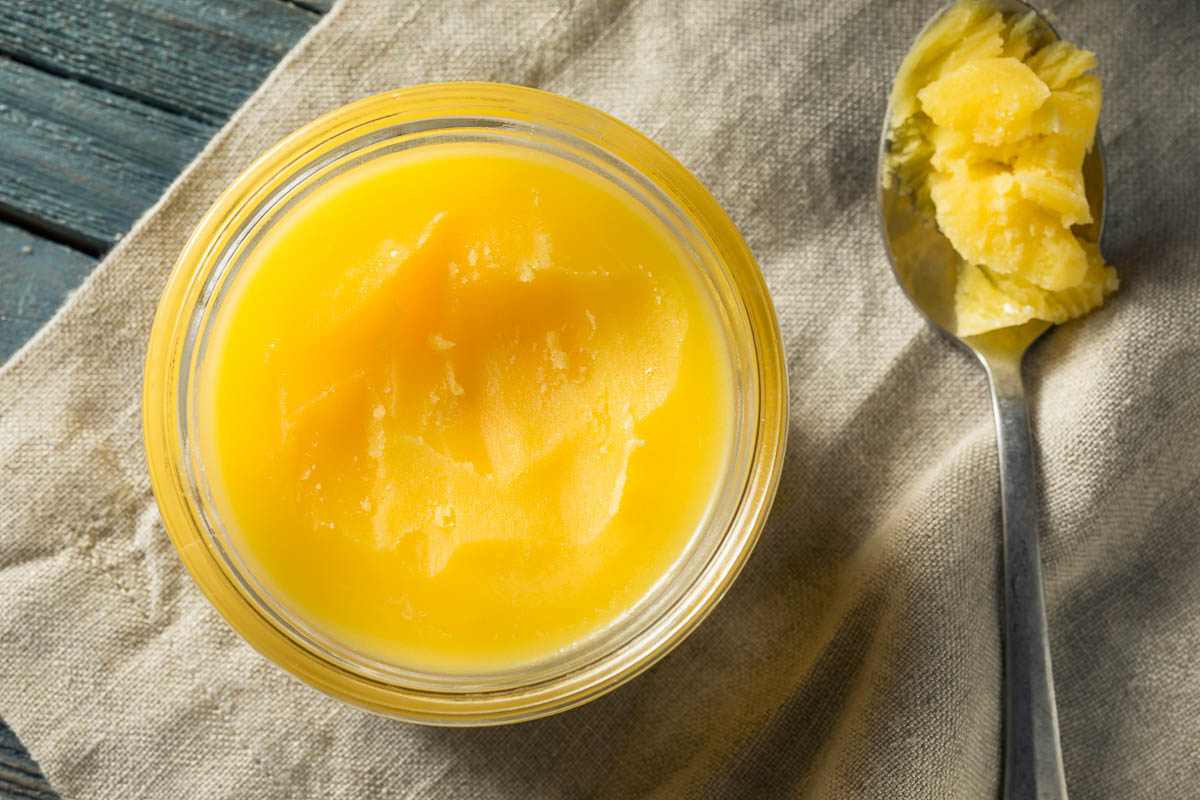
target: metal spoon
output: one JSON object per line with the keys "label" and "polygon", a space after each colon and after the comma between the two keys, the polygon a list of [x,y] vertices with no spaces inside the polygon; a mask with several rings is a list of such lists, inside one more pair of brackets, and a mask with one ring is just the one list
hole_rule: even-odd
{"label": "metal spoon", "polygon": [[[1005,799],[1065,800],[1067,796],[1059,737],[1041,574],[1032,445],[1021,371],[1022,359],[1029,346],[1051,326],[1041,320],[976,336],[960,337],[955,334],[954,293],[958,255],[925,214],[916,209],[898,180],[886,180],[890,109],[885,117],[880,164],[880,201],[884,237],[895,275],[915,305],[937,329],[974,354],[984,366],[990,382],[996,424],[1001,477],[1004,565],[1006,716]],[[1099,241],[1105,204],[1105,179],[1098,131],[1095,145],[1083,164],[1086,191],[1094,220],[1082,235]],[[991,0],[999,12],[1023,15],[1036,10],[1018,0]],[[1048,37],[1058,38],[1052,26],[1039,13],[1038,17]],[[926,29],[945,11],[945,7],[927,24]]]}

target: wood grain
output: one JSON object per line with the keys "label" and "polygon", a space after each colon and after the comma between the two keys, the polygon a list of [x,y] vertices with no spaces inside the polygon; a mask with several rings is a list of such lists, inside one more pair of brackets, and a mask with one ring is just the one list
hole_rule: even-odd
{"label": "wood grain", "polygon": [[4,361],[40,328],[54,313],[72,290],[82,283],[96,263],[96,259],[72,249],[40,238],[20,228],[0,223],[0,362]]}
{"label": "wood grain", "polygon": [[36,763],[31,760],[28,754],[9,728],[0,719],[0,797],[4,800],[59,800],[59,795],[49,786]]}
{"label": "wood grain", "polygon": [[32,66],[118,94],[164,110],[216,124],[223,122],[258,84],[281,56],[318,18],[315,13],[281,0],[89,0],[85,2],[66,0],[5,0],[5,13],[0,16],[0,53]]}
{"label": "wood grain", "polygon": [[21,64],[0,59],[0,206],[18,213],[13,219],[34,218],[61,232],[64,241],[96,254],[106,250],[159,195],[215,131],[216,125],[168,112]]}

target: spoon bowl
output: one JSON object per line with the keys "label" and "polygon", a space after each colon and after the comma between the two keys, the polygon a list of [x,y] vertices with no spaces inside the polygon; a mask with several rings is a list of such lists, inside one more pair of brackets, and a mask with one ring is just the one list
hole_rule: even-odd
{"label": "spoon bowl", "polygon": [[[986,361],[981,351],[996,354],[1015,352],[1018,359],[1031,344],[1052,326],[1040,320],[975,336],[959,337],[955,331],[954,292],[960,256],[924,211],[919,209],[896,177],[891,175],[887,159],[890,142],[892,110],[889,102],[882,133],[879,162],[879,201],[884,242],[895,277],[916,307],[935,328]],[[1101,138],[1097,128],[1093,147],[1084,160],[1082,168],[1086,194],[1093,220],[1090,224],[1077,226],[1074,231],[1092,242],[1100,242],[1106,205],[1106,183]],[[989,0],[989,4],[1004,15],[1035,14],[1043,41],[1053,41],[1060,38],[1052,24],[1036,9],[1021,0]],[[914,41],[918,41],[954,3],[950,2],[932,16]]]}
{"label": "spoon bowl", "polygon": [[[1041,320],[961,338],[956,329],[954,302],[960,255],[890,170],[888,159],[893,111],[889,102],[881,140],[879,196],[883,237],[894,274],[910,299],[933,326],[979,359],[989,376],[1000,461],[1004,564],[1006,730],[1004,796],[1010,800],[1064,800],[1067,796],[1058,729],[1041,574],[1032,443],[1020,367],[1027,348],[1052,326]],[[1104,219],[1106,190],[1099,130],[1083,165],[1085,189],[1094,221],[1075,229],[1078,234],[1098,242]],[[1039,36],[1045,43],[1059,38],[1052,25],[1035,9],[1020,0],[992,0],[989,4],[1005,15],[1036,14]],[[948,4],[932,17],[917,38],[916,43],[949,8]]]}

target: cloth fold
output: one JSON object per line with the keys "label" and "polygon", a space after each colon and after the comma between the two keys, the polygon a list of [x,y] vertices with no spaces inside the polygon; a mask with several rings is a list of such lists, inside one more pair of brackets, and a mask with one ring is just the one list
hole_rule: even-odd
{"label": "cloth fold", "polygon": [[[925,326],[892,280],[878,235],[873,173],[888,84],[934,2],[721,2],[438,3],[342,0],[281,65],[47,327],[0,371],[0,710],[65,798],[638,797],[996,797],[1000,780],[1002,723],[998,474],[989,399],[982,370]],[[266,661],[231,631],[186,576],[161,525],[147,479],[140,429],[141,374],[148,331],[164,280],[191,229],[224,186],[271,144],[313,117],[372,92],[455,78],[533,84],[600,107],[652,136],[698,175],[730,213],[760,261],[779,312],[791,374],[791,432],[782,485],[767,529],[743,576],[701,629],[647,674],[584,707],[539,721],[497,729],[435,730],[378,718],[314,692]],[[1192,797],[1200,783],[1200,467],[1200,208],[1195,201],[1198,60],[1193,47],[1200,9],[1192,0],[1059,2],[1054,9],[1065,35],[1098,53],[1106,89],[1103,120],[1110,193],[1105,253],[1122,274],[1122,289],[1097,314],[1055,330],[1036,346],[1026,370],[1037,445],[1046,587],[1067,780],[1074,798]]]}

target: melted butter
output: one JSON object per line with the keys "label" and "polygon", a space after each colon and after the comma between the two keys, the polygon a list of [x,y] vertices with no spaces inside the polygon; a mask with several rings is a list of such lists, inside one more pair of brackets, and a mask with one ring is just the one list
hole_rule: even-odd
{"label": "melted butter", "polygon": [[701,521],[724,466],[732,412],[729,366],[714,316],[680,252],[659,225],[620,193],[562,162],[500,146],[442,145],[431,152],[392,155],[336,179],[294,209],[250,258],[219,327],[208,369],[215,488],[244,548],[275,593],[318,629],[376,657],[431,669],[498,669],[550,654],[602,628],[630,609],[675,564]]}

